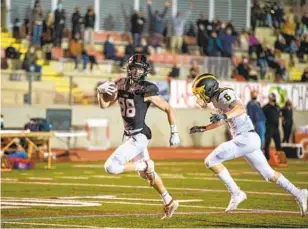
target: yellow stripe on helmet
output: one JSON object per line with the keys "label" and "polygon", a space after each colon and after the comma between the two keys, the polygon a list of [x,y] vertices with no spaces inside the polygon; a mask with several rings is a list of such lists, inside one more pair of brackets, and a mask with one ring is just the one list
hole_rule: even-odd
{"label": "yellow stripe on helmet", "polygon": [[202,80],[207,78],[211,78],[217,80],[215,76],[211,74],[207,73],[203,73],[205,74],[202,74],[196,77],[195,81],[193,83],[193,87],[197,87],[195,86]]}
{"label": "yellow stripe on helmet", "polygon": [[202,80],[204,79],[211,78],[215,80],[217,80],[215,76],[211,74],[207,73],[206,73],[199,75],[194,81],[192,87],[192,91],[195,96],[197,96],[197,98],[202,99],[202,100],[207,102],[209,101],[209,97],[205,95],[205,90],[204,85],[199,87],[197,87],[198,83]]}

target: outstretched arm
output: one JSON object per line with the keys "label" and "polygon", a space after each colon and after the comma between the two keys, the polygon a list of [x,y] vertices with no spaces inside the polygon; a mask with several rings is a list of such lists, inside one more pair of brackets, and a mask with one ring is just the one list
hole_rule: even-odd
{"label": "outstretched arm", "polygon": [[165,101],[162,97],[158,96],[147,96],[149,97],[145,97],[144,100],[147,101],[151,102],[157,107],[161,110],[166,112],[168,117],[168,121],[170,125],[176,125],[176,117],[174,109],[171,107],[169,103]]}
{"label": "outstretched arm", "polygon": [[171,107],[169,103],[167,103],[164,99],[159,96],[155,95],[156,96],[149,96],[144,98],[144,101],[148,102],[152,102],[155,106],[162,110],[166,112],[168,117],[168,121],[170,125],[171,136],[169,142],[171,146],[175,146],[180,144],[180,137],[179,139],[178,131],[176,125],[176,117],[174,109]]}
{"label": "outstretched arm", "polygon": [[225,124],[225,121],[221,121],[216,123],[211,123],[207,125],[203,126],[195,126],[190,129],[190,134],[194,134],[195,133],[208,131],[219,127]]}

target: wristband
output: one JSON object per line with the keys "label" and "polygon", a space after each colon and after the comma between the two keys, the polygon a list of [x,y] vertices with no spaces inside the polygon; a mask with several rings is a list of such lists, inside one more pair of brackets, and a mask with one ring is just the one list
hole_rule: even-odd
{"label": "wristband", "polygon": [[178,131],[177,132],[177,127],[174,123],[173,125],[170,125],[171,134],[172,133],[177,133]]}

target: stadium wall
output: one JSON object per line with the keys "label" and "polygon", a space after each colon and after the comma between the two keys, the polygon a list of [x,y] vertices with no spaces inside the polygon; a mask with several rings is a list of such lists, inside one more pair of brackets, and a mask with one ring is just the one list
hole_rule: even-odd
{"label": "stadium wall", "polygon": [[[221,127],[215,130],[210,131],[205,134],[197,134],[193,136],[189,135],[189,128],[195,125],[200,125],[208,123],[211,112],[211,110],[190,109],[176,109],[179,133],[181,138],[181,146],[187,147],[194,146],[203,146],[207,147],[216,146],[226,140],[228,136],[226,126]],[[61,108],[72,109],[72,125],[84,127],[86,119],[97,118],[107,118],[110,122],[110,139],[111,147],[116,147],[121,143],[123,131],[123,125],[118,106],[114,106],[108,109],[102,110],[95,106],[57,106],[47,108]],[[41,107],[33,105],[31,107],[27,106],[2,107],[1,113],[4,115],[4,124],[6,128],[11,127],[23,127],[30,117],[46,117],[46,107]],[[150,146],[162,147],[169,146],[169,138],[170,132],[166,114],[158,109],[156,108],[150,108],[145,122],[150,126],[153,136]],[[308,124],[308,111],[294,111],[294,120],[295,124],[294,128]],[[87,147],[89,143],[86,137],[77,138],[76,144],[72,147]],[[52,142],[52,147],[57,148],[64,148],[65,144],[58,139],[54,138]],[[101,134],[105,134],[105,132],[102,128]]]}

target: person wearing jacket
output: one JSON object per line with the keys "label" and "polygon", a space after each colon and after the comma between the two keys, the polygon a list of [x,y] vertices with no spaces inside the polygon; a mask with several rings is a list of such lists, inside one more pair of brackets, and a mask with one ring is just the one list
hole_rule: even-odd
{"label": "person wearing jacket", "polygon": [[86,14],[84,18],[84,25],[85,29],[84,34],[84,40],[85,44],[89,44],[94,45],[94,29],[96,17],[94,11],[93,6],[89,6]]}
{"label": "person wearing jacket", "polygon": [[167,12],[169,7],[170,7],[170,4],[167,0],[165,3],[165,7],[163,12],[161,14],[157,9],[153,14],[152,9],[152,2],[151,0],[147,0],[148,13],[148,17],[150,22],[149,27],[149,31],[151,35],[151,45],[155,47],[160,47],[163,39],[163,35],[165,27],[165,23],[164,18]]}
{"label": "person wearing jacket", "polygon": [[261,141],[261,145],[262,149],[264,147],[265,139],[265,125],[266,119],[262,109],[261,105],[257,100],[257,95],[258,95],[257,91],[253,90],[252,92],[251,90],[251,100],[248,102],[247,107],[247,112],[254,125],[256,131],[260,137]]}

